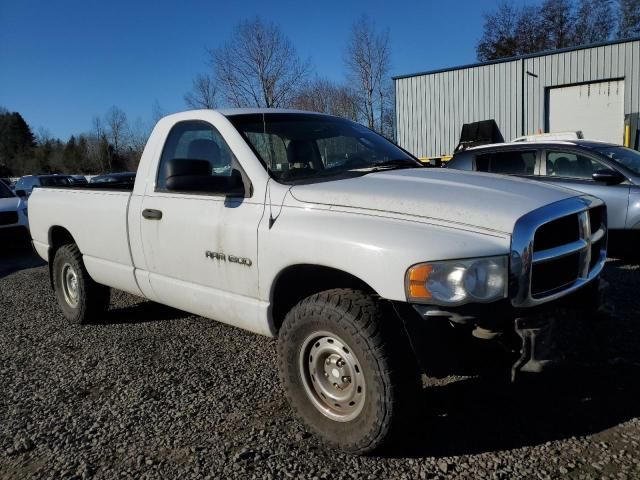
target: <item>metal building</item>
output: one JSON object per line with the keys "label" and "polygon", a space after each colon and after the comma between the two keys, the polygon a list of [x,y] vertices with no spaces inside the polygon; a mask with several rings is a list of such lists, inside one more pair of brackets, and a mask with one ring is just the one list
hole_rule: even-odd
{"label": "metal building", "polygon": [[396,140],[400,146],[420,157],[438,157],[452,153],[458,141],[463,123],[495,119],[506,141],[528,134],[554,131],[581,130],[585,137],[610,141],[638,148],[640,100],[640,38],[535,54],[484,63],[394,77],[395,97]]}

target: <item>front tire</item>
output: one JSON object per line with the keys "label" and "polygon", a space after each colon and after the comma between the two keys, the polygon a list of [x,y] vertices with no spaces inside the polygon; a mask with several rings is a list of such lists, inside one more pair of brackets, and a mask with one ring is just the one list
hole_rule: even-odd
{"label": "front tire", "polygon": [[386,316],[382,302],[377,298],[362,292],[348,289],[335,289],[313,295],[303,300],[290,311],[286,317],[279,336],[278,351],[281,382],[290,403],[303,422],[322,440],[330,446],[352,453],[366,454],[383,447],[400,425],[401,412],[407,414],[406,395],[416,384],[418,379],[416,366],[404,341],[402,325],[390,316]]}
{"label": "front tire", "polygon": [[83,324],[97,320],[107,309],[110,297],[110,289],[93,281],[85,268],[80,251],[75,243],[62,246],[56,251],[52,268],[53,283],[58,303],[65,316],[72,324]]}

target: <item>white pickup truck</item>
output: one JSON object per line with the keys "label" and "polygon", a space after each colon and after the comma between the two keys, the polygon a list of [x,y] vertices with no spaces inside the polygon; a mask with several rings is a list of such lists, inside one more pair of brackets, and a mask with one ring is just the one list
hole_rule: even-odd
{"label": "white pickup truck", "polygon": [[497,175],[424,168],[414,157],[361,125],[334,117],[295,110],[195,110],[165,117],[154,128],[141,159],[134,185],[105,185],[35,189],[28,206],[34,248],[49,264],[52,284],[65,317],[80,324],[96,319],[108,306],[110,287],[261,334],[278,337],[279,374],[288,399],[308,427],[327,443],[351,452],[366,453],[382,446],[409,411],[411,390],[420,374],[420,344],[412,326],[433,322],[458,326],[484,338],[523,336],[515,369],[540,367],[519,320],[583,306],[580,299],[593,293],[606,257],[606,211],[602,201],[565,189]]}

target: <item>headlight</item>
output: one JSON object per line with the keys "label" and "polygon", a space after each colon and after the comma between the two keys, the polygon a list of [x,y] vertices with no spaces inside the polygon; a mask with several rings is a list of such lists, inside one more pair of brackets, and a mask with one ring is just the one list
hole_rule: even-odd
{"label": "headlight", "polygon": [[506,256],[423,263],[415,265],[407,271],[405,284],[407,299],[410,302],[449,306],[454,306],[472,302],[483,303],[495,301],[506,297],[507,291],[507,271],[508,265]]}

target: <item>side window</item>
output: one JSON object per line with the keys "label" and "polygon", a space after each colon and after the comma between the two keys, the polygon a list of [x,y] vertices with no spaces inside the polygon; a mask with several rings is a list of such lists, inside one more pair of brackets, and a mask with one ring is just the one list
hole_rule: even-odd
{"label": "side window", "polygon": [[494,152],[476,156],[476,170],[486,172],[502,174],[525,175],[533,175],[535,171],[536,157],[536,150],[531,150],[523,151],[524,150],[508,151]]}
{"label": "side window", "polygon": [[492,154],[486,154],[485,155],[481,155],[477,156],[475,160],[476,164],[476,170],[478,171],[485,172],[489,172],[490,170],[490,166]]}
{"label": "side window", "polygon": [[163,149],[159,164],[156,189],[161,190],[166,189],[167,169],[168,163],[173,160],[175,162],[194,160],[205,161],[209,163],[206,173],[210,176],[230,176],[232,172],[232,166],[235,161],[235,157],[218,131],[210,124],[200,121],[187,121],[176,124],[169,133]]}
{"label": "side window", "polygon": [[593,172],[609,168],[588,157],[570,152],[552,151],[548,151],[546,157],[546,175],[550,176],[566,178],[584,179],[591,180]]}

